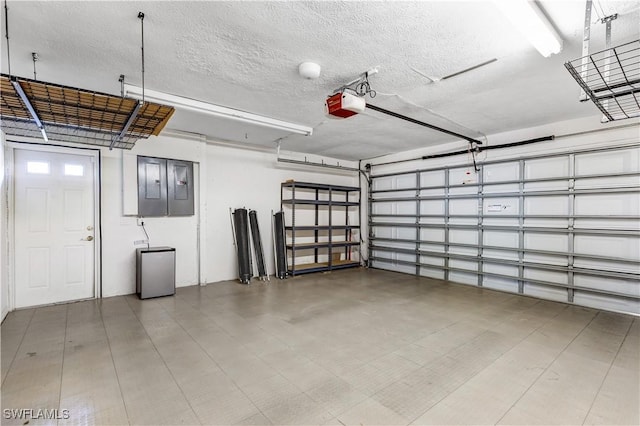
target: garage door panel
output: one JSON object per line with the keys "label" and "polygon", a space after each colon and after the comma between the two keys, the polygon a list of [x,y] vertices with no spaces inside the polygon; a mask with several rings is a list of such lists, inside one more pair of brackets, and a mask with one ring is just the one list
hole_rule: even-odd
{"label": "garage door panel", "polygon": [[445,202],[442,200],[425,200],[420,202],[420,214],[430,214],[445,215]]}
{"label": "garage door panel", "polygon": [[630,280],[619,279],[610,277],[583,275],[578,274],[575,278],[574,284],[579,287],[598,289],[605,291],[612,291],[618,293],[629,295],[640,296],[640,283]]}
{"label": "garage door panel", "polygon": [[544,299],[547,299],[562,302],[567,302],[567,291],[563,289],[542,285],[526,283],[524,287],[524,294]]}
{"label": "garage door panel", "polygon": [[469,185],[467,186],[457,186],[451,187],[449,193],[457,195],[464,194],[474,194],[478,193],[478,188],[476,185],[478,181],[478,175],[474,172],[472,167],[466,167],[462,168],[449,169],[449,185]]}
{"label": "garage door panel", "polygon": [[[508,265],[494,264],[489,261],[483,264],[483,271],[489,273],[510,276],[518,276],[518,267],[516,266]],[[490,275],[484,277],[486,281]]]}
{"label": "garage door panel", "polygon": [[453,268],[461,269],[471,271],[476,271],[478,266],[476,262],[454,259],[450,259],[449,264],[450,267]]}
{"label": "garage door panel", "polygon": [[600,215],[604,216],[611,215],[640,215],[640,194],[636,193],[611,193],[607,194],[588,195],[582,194],[576,195],[575,204],[575,213],[578,215]]}
{"label": "garage door panel", "polygon": [[520,200],[515,197],[491,197],[483,199],[483,215],[489,215],[498,217],[501,215],[517,215],[519,211]]}
{"label": "garage door panel", "polygon": [[523,258],[525,262],[547,265],[564,266],[568,266],[568,260],[567,256],[560,256],[546,255],[535,253],[531,253],[525,252]]}
{"label": "garage door panel", "polygon": [[568,275],[566,272],[552,271],[537,269],[529,268],[525,268],[523,273],[523,277],[533,280],[541,281],[545,281],[553,283],[564,284],[568,284]]}
{"label": "garage door panel", "polygon": [[423,189],[419,191],[419,196],[421,197],[425,197],[444,196],[445,194],[445,189],[443,188],[436,188],[432,189]]}
{"label": "garage door panel", "polygon": [[529,232],[524,232],[524,248],[531,250],[548,250],[560,252],[567,252],[569,247],[569,236],[565,234],[552,234]]}
{"label": "garage door panel", "polygon": [[420,263],[424,264],[425,265],[430,265],[443,267],[444,265],[444,259],[440,257],[426,256],[421,256],[420,259]]}
{"label": "garage door panel", "polygon": [[601,271],[613,271],[630,273],[635,274],[640,274],[640,264],[635,264],[622,262],[608,261],[580,258],[579,257],[574,260],[574,267],[590,269]]}
{"label": "garage door panel", "polygon": [[598,256],[614,257],[618,257],[631,260],[636,260],[640,259],[640,238],[632,236],[583,235],[576,235],[575,239],[574,248],[575,253]]}
{"label": "garage door panel", "polygon": [[452,215],[478,215],[478,203],[476,199],[454,199],[449,201],[449,213]]}
{"label": "garage door panel", "polygon": [[575,170],[577,176],[585,176],[597,174],[612,175],[637,171],[639,170],[640,158],[640,151],[636,149],[627,149],[623,150],[613,150],[608,152],[604,152],[577,154],[575,158]]}
{"label": "garage door panel", "polygon": [[483,283],[484,287],[502,291],[511,292],[518,292],[518,284],[511,279],[506,279],[495,277],[489,276],[485,276]]}
{"label": "garage door panel", "polygon": [[477,276],[473,273],[468,273],[456,271],[451,271],[449,274],[449,280],[458,283],[466,284],[471,285],[477,285]]}
{"label": "garage door panel", "polygon": [[574,228],[579,229],[597,229],[620,230],[639,229],[639,221],[636,219],[624,219],[608,220],[599,218],[597,219],[575,219],[574,224]]}
{"label": "garage door panel", "polygon": [[372,188],[374,191],[377,190],[386,190],[393,189],[393,182],[392,178],[388,177],[383,177],[385,178],[378,178],[373,180],[372,183]]}
{"label": "garage door panel", "polygon": [[445,246],[441,244],[432,244],[426,243],[422,242],[424,243],[420,243],[419,248],[420,250],[433,252],[440,253],[444,253],[445,251]]}
{"label": "garage door panel", "polygon": [[483,232],[483,239],[484,245],[491,246],[507,247],[514,248],[518,248],[519,244],[519,235],[517,231],[505,232],[487,230]]}
{"label": "garage door panel", "polygon": [[483,249],[483,256],[486,257],[496,259],[500,259],[517,261],[519,257],[517,251],[509,251],[489,249]]}
{"label": "garage door panel", "polygon": [[561,179],[557,180],[536,182],[528,182],[524,184],[524,192],[549,191],[557,190],[560,191],[567,191],[570,187],[569,183],[569,179]]}
{"label": "garage door panel", "polygon": [[519,183],[513,183],[511,184],[493,184],[489,185],[485,184],[483,186],[483,193],[486,194],[514,193],[519,191]]}
{"label": "garage door panel", "polygon": [[478,252],[477,248],[463,247],[455,246],[451,246],[448,252],[453,255],[467,256],[472,257],[476,257]]}
{"label": "garage door panel", "polygon": [[[503,218],[498,215],[491,215],[483,217],[483,226],[490,226],[513,227],[517,227],[519,224],[519,218]],[[510,231],[505,231],[506,234]],[[489,232],[488,230],[484,232]]]}
{"label": "garage door panel", "polygon": [[445,186],[445,176],[446,172],[444,170],[435,171],[420,172],[420,180],[421,186]]}
{"label": "garage door panel", "polygon": [[524,215],[569,215],[569,199],[565,196],[553,196],[547,197],[538,196],[534,197],[527,197],[524,202]]}
{"label": "garage door panel", "polygon": [[638,175],[626,176],[622,176],[618,176],[593,178],[585,178],[576,180],[575,187],[577,189],[586,189],[609,188],[619,188],[637,185],[638,181]]}
{"label": "garage door panel", "polygon": [[[518,292],[541,298],[593,306],[613,307],[630,313],[640,295],[633,293],[628,304],[620,295],[636,291],[635,282],[614,277],[617,272],[640,278],[640,148],[605,148],[584,152],[552,154],[536,158],[489,161],[480,162],[478,174],[467,164],[420,172],[420,196],[432,199],[418,200],[410,189],[418,180],[415,172],[387,179],[384,185],[405,190],[391,193],[411,197],[411,201],[391,203],[392,207],[374,207],[374,212],[387,211],[391,214],[408,214],[408,219],[392,218],[396,223],[414,223],[416,210],[425,217],[418,217],[420,228],[392,226],[394,238],[418,239],[418,249],[435,255],[422,254],[416,261],[421,264],[418,272],[412,264],[404,269],[409,273],[441,278],[472,285],[481,285],[503,291]],[[416,263],[415,253],[397,254],[396,258]],[[382,228],[374,225],[374,232],[377,236]],[[603,298],[596,292],[611,292]],[[374,194],[378,200],[383,194]]]}
{"label": "garage door panel", "polygon": [[416,202],[412,201],[405,201],[401,202],[397,202],[396,205],[395,213],[397,214],[404,215],[408,214],[415,215],[417,210],[416,209]]}
{"label": "garage door panel", "polygon": [[470,244],[478,244],[478,232],[471,230],[462,230],[452,229],[449,233],[449,241],[453,243]]}
{"label": "garage door panel", "polygon": [[574,296],[574,302],[581,305],[601,309],[619,312],[632,313],[637,315],[640,314],[640,301],[607,296],[606,295],[583,292],[577,291]]}
{"label": "garage door panel", "polygon": [[443,270],[441,269],[432,268],[428,267],[422,267],[420,271],[420,275],[425,277],[443,280],[444,278],[445,280],[445,274]]}
{"label": "garage door panel", "polygon": [[519,171],[520,167],[519,162],[511,162],[507,163],[503,163],[487,165],[483,167],[483,183],[491,183],[505,181],[513,181],[519,179]]}
{"label": "garage door panel", "polygon": [[422,241],[439,242],[443,242],[444,240],[445,233],[444,229],[436,229],[424,228],[420,230],[420,238]]}
{"label": "garage door panel", "polygon": [[568,155],[554,158],[534,159],[526,160],[525,165],[524,176],[526,180],[539,179],[544,179],[560,177],[569,177],[569,166],[570,164]]}
{"label": "garage door panel", "polygon": [[402,239],[416,240],[416,233],[415,229],[411,228],[397,228],[396,233],[396,237]]}

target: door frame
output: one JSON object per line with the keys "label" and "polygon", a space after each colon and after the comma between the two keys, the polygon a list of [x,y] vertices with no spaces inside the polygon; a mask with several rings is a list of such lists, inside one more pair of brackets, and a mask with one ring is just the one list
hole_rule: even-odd
{"label": "door frame", "polygon": [[[71,147],[58,145],[24,142],[12,140],[6,140],[6,146],[5,167],[7,171],[7,238],[8,248],[7,252],[8,280],[8,312],[15,310],[15,298],[16,290],[15,273],[16,269],[15,260],[15,245],[16,241],[15,224],[15,150],[36,151],[61,154],[81,155],[92,158],[94,182],[94,198],[93,202],[95,230],[94,242],[94,295],[92,299],[98,299],[102,297],[102,264],[101,259],[102,255],[101,206],[101,154],[100,149],[96,148]],[[58,302],[61,304],[66,302]]]}

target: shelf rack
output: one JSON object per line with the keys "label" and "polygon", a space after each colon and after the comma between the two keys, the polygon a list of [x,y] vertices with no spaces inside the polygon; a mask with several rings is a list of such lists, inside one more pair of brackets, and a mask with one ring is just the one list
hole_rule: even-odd
{"label": "shelf rack", "polygon": [[633,41],[580,58],[565,63],[565,67],[584,91],[589,99],[598,107],[605,117],[605,121],[612,121],[640,116],[640,39]]}
{"label": "shelf rack", "polygon": [[[357,211],[357,218],[360,219],[360,189],[356,187],[293,181],[288,181],[281,184],[281,210],[288,209],[290,214],[290,225],[285,227],[287,252],[291,260],[288,265],[288,273],[292,276],[307,273],[326,271],[360,266],[360,223],[350,223],[350,212]],[[313,221],[310,225],[305,219],[305,224],[300,224],[300,213],[302,209],[307,210],[311,209],[313,213]],[[344,222],[338,224],[334,222],[336,211],[344,211]],[[309,237],[312,241],[300,241],[300,236],[302,232],[313,233]],[[313,262],[299,263],[300,258],[313,256]],[[322,223],[321,213],[326,213],[326,223]],[[326,234],[326,240],[321,240],[321,233]]]}
{"label": "shelf rack", "polygon": [[172,107],[149,102],[140,103],[138,100],[61,85],[0,74],[0,126],[5,134],[11,136],[41,138],[56,141],[124,149],[132,149],[137,140],[159,135],[176,110]]}

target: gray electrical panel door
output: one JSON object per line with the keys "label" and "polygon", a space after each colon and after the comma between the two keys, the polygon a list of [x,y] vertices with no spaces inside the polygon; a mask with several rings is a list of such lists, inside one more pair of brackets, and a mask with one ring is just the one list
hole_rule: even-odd
{"label": "gray electrical panel door", "polygon": [[167,193],[167,160],[158,158],[138,156],[138,215],[147,217],[158,216],[165,216],[168,214]]}
{"label": "gray electrical panel door", "polygon": [[168,212],[169,216],[188,216],[194,214],[194,199],[193,176],[193,162],[174,160],[167,160],[168,202]]}

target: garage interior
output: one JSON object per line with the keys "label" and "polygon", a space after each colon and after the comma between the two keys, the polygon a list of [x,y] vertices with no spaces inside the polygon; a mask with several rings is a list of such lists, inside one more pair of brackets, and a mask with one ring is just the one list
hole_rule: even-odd
{"label": "garage interior", "polygon": [[640,4],[636,1],[426,1],[418,2],[324,1],[80,2],[8,0],[2,3],[0,260],[2,424],[420,425],[424,424],[640,424]]}

